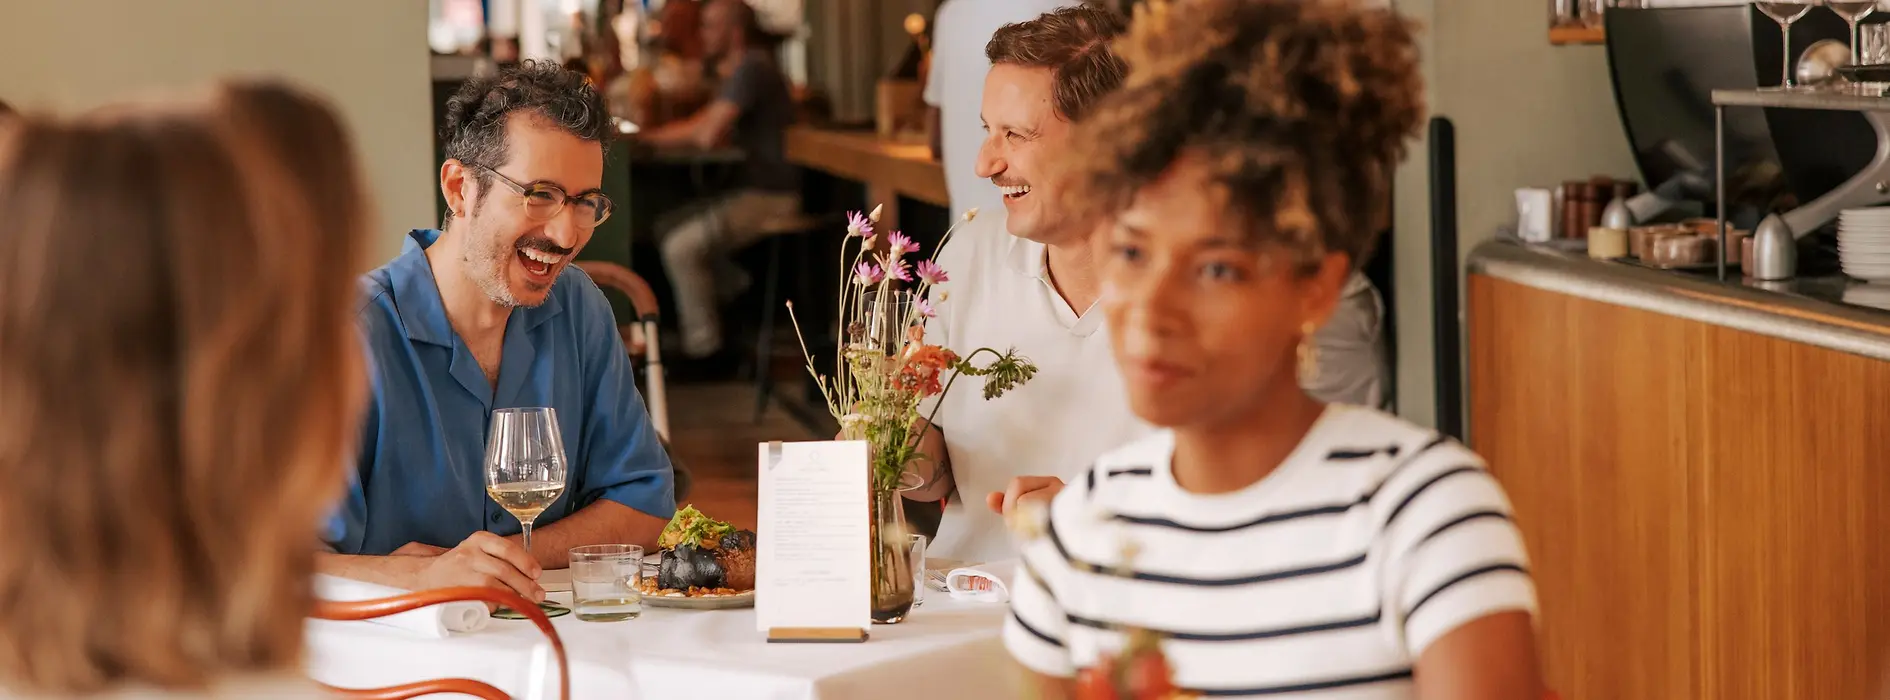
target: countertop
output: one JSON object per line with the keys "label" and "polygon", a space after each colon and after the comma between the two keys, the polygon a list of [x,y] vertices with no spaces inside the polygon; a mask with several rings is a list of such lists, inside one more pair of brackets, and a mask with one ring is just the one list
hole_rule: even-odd
{"label": "countertop", "polygon": [[942,166],[932,159],[928,145],[882,140],[871,130],[846,130],[803,125],[788,128],[786,136],[786,155],[789,162],[826,171],[838,176],[861,181],[884,188],[881,197],[897,194],[940,206],[949,206]]}
{"label": "countertop", "polygon": [[1468,271],[1539,289],[1703,322],[1883,360],[1890,360],[1890,283],[1867,284],[1840,275],[1805,277],[1775,283],[1736,277],[1721,282],[1714,274],[1659,270],[1628,263],[1591,259],[1583,252],[1502,239],[1482,243],[1469,254]]}

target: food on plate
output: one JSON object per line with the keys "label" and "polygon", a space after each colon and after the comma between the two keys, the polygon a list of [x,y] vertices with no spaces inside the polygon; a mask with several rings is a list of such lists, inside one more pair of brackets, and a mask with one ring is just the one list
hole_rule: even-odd
{"label": "food on plate", "polygon": [[708,517],[691,506],[680,508],[659,537],[660,556],[658,573],[653,582],[645,578],[645,593],[655,595],[683,595],[692,597],[741,594],[754,589],[756,533]]}

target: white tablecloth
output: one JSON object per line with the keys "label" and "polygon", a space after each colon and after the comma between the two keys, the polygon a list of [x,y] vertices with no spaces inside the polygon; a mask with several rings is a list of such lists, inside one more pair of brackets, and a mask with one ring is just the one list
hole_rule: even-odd
{"label": "white tablecloth", "polygon": [[[873,625],[868,642],[857,644],[768,644],[755,627],[754,610],[695,611],[654,608],[646,604],[640,619],[613,623],[578,621],[572,614],[553,620],[571,658],[573,699],[610,698],[748,700],[951,700],[1018,697],[1023,677],[1002,648],[1000,636],[1006,605],[953,601],[943,592],[927,591],[927,600],[901,625]],[[429,640],[405,631],[361,622],[309,621],[309,672],[317,680],[340,687],[377,687],[430,678],[463,677],[485,681],[521,697],[532,646],[544,638],[528,621],[495,620],[482,632]],[[569,604],[569,593],[552,593],[553,600]]]}

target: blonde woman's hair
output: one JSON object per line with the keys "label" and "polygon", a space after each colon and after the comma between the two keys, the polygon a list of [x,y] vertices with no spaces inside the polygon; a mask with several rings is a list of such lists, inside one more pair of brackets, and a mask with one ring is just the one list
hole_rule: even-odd
{"label": "blonde woman's hair", "polygon": [[354,287],[368,214],[349,138],[323,102],[283,86],[227,85],[191,102],[115,106],[72,120],[20,116],[0,139],[0,473],[0,687],[23,693],[82,694],[128,683],[178,689],[203,688],[226,676],[298,669],[319,524],[339,493],[366,392],[362,348],[353,325]]}

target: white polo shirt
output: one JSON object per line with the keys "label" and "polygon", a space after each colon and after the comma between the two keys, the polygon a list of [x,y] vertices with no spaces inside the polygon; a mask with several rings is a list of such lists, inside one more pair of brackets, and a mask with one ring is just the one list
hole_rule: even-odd
{"label": "white polo shirt", "polygon": [[946,0],[937,11],[933,29],[933,57],[922,99],[929,105],[939,108],[943,167],[954,218],[974,206],[984,212],[1001,211],[1002,201],[995,185],[975,174],[976,157],[985,137],[980,117],[983,88],[990,64],[984,51],[996,30],[1006,24],[1024,22],[1061,7],[1081,4],[1079,0]]}
{"label": "white polo shirt", "polygon": [[[1035,378],[995,400],[984,400],[979,377],[962,377],[945,397],[934,421],[943,431],[956,488],[948,504],[930,555],[969,562],[983,562],[1016,557],[1016,549],[1001,519],[985,506],[987,494],[1003,490],[1015,476],[1038,475],[1074,479],[1101,454],[1153,431],[1132,413],[1112,354],[1099,305],[1079,312],[1070,308],[1048,280],[1044,245],[1010,235],[1005,227],[1005,211],[983,209],[977,218],[960,226],[937,259],[952,278],[931,291],[938,315],[928,326],[928,340],[965,356],[984,346],[1000,352],[1013,348],[1039,368]],[[982,366],[992,358],[988,354],[974,360]]]}

